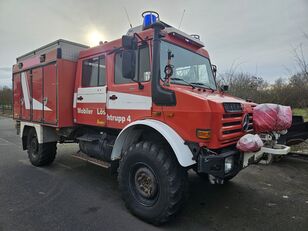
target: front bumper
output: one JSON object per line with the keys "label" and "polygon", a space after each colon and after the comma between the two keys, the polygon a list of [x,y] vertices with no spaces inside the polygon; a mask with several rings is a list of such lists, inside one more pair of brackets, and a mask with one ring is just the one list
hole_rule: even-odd
{"label": "front bumper", "polygon": [[[206,173],[213,176],[218,178],[223,179],[234,176],[235,175],[243,168],[243,155],[240,151],[236,150],[230,150],[223,153],[215,155],[210,155],[200,154],[198,158],[198,169],[197,171],[201,173]],[[232,158],[233,162],[231,170],[227,172],[225,170],[225,162],[227,158]]]}
{"label": "front bumper", "polygon": [[[283,145],[277,144],[272,147],[263,147],[257,152],[249,152],[243,153],[236,149],[226,151],[222,153],[218,154],[213,154],[201,153],[198,157],[198,167],[197,171],[200,173],[206,173],[215,177],[222,179],[232,178],[234,176],[242,169],[248,166],[248,165],[256,163],[260,161],[265,153],[276,155],[287,155],[290,151],[290,147]],[[226,172],[225,164],[227,159],[229,159],[232,158],[232,166],[230,170]]]}

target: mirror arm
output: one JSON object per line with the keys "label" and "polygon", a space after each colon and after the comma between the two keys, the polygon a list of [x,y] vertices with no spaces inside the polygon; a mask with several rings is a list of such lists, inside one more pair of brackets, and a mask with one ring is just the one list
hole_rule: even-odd
{"label": "mirror arm", "polygon": [[213,64],[211,66],[213,67],[211,68],[212,70],[213,75],[216,80],[217,68],[217,66]]}
{"label": "mirror arm", "polygon": [[223,85],[219,87],[221,92],[224,93],[227,91],[228,91],[228,85]]}
{"label": "mirror arm", "polygon": [[136,80],[132,80],[133,82],[138,83],[138,88],[141,90],[145,89],[144,88],[144,86],[140,81]]}
{"label": "mirror arm", "polygon": [[144,89],[144,85],[140,82],[138,80],[138,87],[141,91],[142,90]]}

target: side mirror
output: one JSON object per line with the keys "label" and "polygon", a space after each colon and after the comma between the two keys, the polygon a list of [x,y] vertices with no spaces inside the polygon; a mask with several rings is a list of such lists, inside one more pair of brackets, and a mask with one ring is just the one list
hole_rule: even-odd
{"label": "side mirror", "polygon": [[133,50],[123,50],[122,53],[122,75],[124,78],[133,80],[135,76],[136,57],[135,51]]}
{"label": "side mirror", "polygon": [[216,65],[212,65],[212,70],[214,77],[215,78],[216,78],[217,68],[217,66]]}
{"label": "side mirror", "polygon": [[220,89],[221,87],[221,91],[226,92],[229,90],[229,86],[227,85],[221,85]]}
{"label": "side mirror", "polygon": [[123,35],[122,38],[122,46],[126,51],[126,49],[129,50],[136,50],[138,45],[138,43],[137,38],[133,36]]}

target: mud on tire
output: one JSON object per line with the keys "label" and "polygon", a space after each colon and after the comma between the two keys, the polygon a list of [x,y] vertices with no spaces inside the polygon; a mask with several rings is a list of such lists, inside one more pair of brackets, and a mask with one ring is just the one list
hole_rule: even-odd
{"label": "mud on tire", "polygon": [[187,185],[187,171],[180,166],[169,148],[151,142],[143,141],[136,144],[132,144],[124,154],[124,155],[120,162],[118,178],[121,194],[127,208],[135,215],[146,221],[157,225],[166,222],[178,212],[184,202]]}
{"label": "mud on tire", "polygon": [[49,165],[54,161],[56,154],[56,148],[57,143],[55,142],[46,143],[40,144],[38,142],[37,135],[35,129],[31,129],[28,134],[27,139],[27,151],[29,159],[32,165],[37,166],[44,166]]}

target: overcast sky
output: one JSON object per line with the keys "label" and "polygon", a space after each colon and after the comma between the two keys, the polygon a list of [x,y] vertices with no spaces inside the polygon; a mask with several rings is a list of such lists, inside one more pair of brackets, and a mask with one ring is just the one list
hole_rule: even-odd
{"label": "overcast sky", "polygon": [[217,64],[219,72],[225,72],[233,65],[238,71],[249,72],[272,82],[279,77],[287,77],[289,73],[288,69],[295,73],[295,67],[292,53],[292,49],[302,44],[304,52],[308,60],[308,40],[304,35],[308,35],[308,0],[210,0],[183,0],[179,1],[155,0],[60,0],[0,0],[0,85],[11,85],[11,67],[16,61],[16,57],[60,38],[69,40],[89,45],[91,41],[91,35],[108,41],[116,39],[125,34],[129,26],[124,10],[125,6],[133,26],[142,24],[141,13],[145,10],[154,10],[159,12],[161,20],[178,28],[184,8],[185,12],[181,29],[189,34],[199,34],[209,52],[213,63]]}

